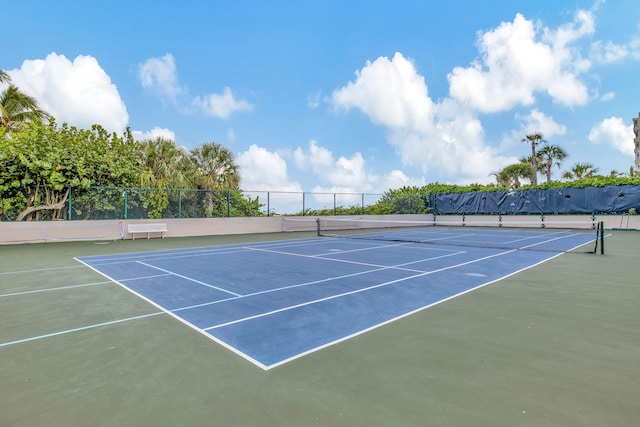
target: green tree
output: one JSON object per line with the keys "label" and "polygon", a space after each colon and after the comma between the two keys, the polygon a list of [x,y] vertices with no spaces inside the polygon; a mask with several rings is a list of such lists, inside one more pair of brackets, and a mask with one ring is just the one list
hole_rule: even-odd
{"label": "green tree", "polygon": [[2,70],[0,70],[0,83],[6,82],[10,82],[10,77],[8,73]]}
{"label": "green tree", "polygon": [[536,151],[536,147],[541,144],[546,142],[546,141],[541,133],[534,133],[525,136],[521,141],[530,144],[531,148],[531,165],[533,170],[532,177],[532,184],[537,184],[537,179],[538,165],[537,161],[538,157]]}
{"label": "green tree", "polygon": [[[239,181],[238,168],[234,161],[231,151],[219,144],[212,142],[203,144],[191,150],[191,156],[197,172],[194,180],[197,188],[205,191],[204,198],[204,205],[206,216],[211,217],[214,213],[214,198],[220,199],[225,195],[215,190],[237,190],[239,187]],[[221,200],[218,200],[217,206],[221,204]]]}
{"label": "green tree", "polygon": [[151,189],[144,193],[142,203],[147,204],[151,207],[147,215],[152,218],[161,218],[169,204],[169,189],[193,188],[194,184],[196,171],[192,160],[187,150],[177,145],[175,141],[159,137],[152,140],[142,141],[138,154],[140,160],[143,166],[139,179],[139,186]]}
{"label": "green tree", "polygon": [[196,182],[199,188],[211,190],[229,189],[233,190],[238,189],[240,180],[238,172],[238,168],[234,161],[231,151],[219,144],[212,142],[210,143],[205,143],[191,150],[191,156],[197,169]]}
{"label": "green tree", "polygon": [[193,182],[194,176],[194,170],[192,161],[187,150],[182,147],[177,145],[175,141],[161,137],[150,140],[141,141],[138,156],[144,168],[139,178],[139,185],[148,188],[190,188]]}
{"label": "green tree", "polygon": [[571,169],[563,174],[563,179],[573,180],[577,180],[585,178],[592,178],[598,173],[599,169],[595,167],[590,163],[582,163],[578,162]]}
{"label": "green tree", "polygon": [[498,185],[510,188],[519,188],[521,185],[520,179],[531,179],[533,174],[533,168],[531,163],[525,159],[524,159],[519,163],[508,165],[498,172],[493,174],[497,177],[496,178]]}
{"label": "green tree", "polygon": [[0,189],[4,203],[8,203],[19,211],[15,220],[64,219],[64,208],[72,189],[85,190],[93,185],[114,186],[124,186],[132,184],[139,173],[139,164],[136,157],[136,145],[129,130],[121,137],[107,132],[101,127],[96,125],[90,130],[77,129],[64,124],[60,127],[52,120],[47,124],[37,121],[28,122],[20,129],[9,134],[4,128],[0,128]]}
{"label": "green tree", "polygon": [[552,168],[554,164],[559,168],[563,160],[568,157],[568,153],[561,147],[557,145],[546,145],[537,152],[537,155],[542,164],[544,165],[546,178],[547,182],[551,181]]}

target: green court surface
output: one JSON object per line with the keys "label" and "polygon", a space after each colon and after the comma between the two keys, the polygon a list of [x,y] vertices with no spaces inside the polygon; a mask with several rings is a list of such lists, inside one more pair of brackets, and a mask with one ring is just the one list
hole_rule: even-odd
{"label": "green court surface", "polygon": [[615,231],[605,239],[606,255],[566,254],[507,278],[295,360],[266,372],[197,332],[138,297],[76,261],[73,257],[305,237],[311,234],[256,235],[0,246],[0,426],[26,426],[505,426],[633,426],[640,420],[640,233],[633,231]]}

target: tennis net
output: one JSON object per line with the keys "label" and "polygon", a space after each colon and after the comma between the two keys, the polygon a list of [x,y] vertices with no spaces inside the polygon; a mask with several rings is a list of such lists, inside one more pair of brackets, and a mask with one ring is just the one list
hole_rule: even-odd
{"label": "tennis net", "polygon": [[553,252],[604,253],[603,238],[604,223],[592,221],[533,221],[529,220],[491,221],[439,221],[435,220],[419,221],[384,220],[375,219],[328,218],[321,217],[316,219],[317,234],[322,237],[345,238],[440,245],[485,248],[508,250],[523,250]]}

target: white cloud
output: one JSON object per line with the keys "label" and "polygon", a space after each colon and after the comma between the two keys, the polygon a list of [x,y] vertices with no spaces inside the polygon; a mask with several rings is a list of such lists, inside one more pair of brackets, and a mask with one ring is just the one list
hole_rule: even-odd
{"label": "white cloud", "polygon": [[350,158],[341,156],[336,160],[330,150],[317,145],[316,141],[311,141],[306,152],[302,147],[298,147],[293,154],[295,163],[300,170],[311,170],[317,176],[319,180],[326,182],[329,186],[322,186],[316,188],[323,188],[323,191],[336,192],[346,192],[371,191],[376,188],[378,178],[367,171],[365,160],[359,152],[354,153]]}
{"label": "white cloud", "polygon": [[541,133],[545,138],[550,138],[557,135],[565,135],[567,130],[565,126],[557,123],[550,117],[541,112],[537,109],[533,109],[527,116],[522,116],[516,115],[516,118],[522,120],[522,125],[521,130],[517,133],[526,135],[534,133]]}
{"label": "white cloud", "polygon": [[591,48],[590,57],[596,62],[605,64],[608,63],[620,62],[629,56],[630,52],[627,46],[623,45],[617,45],[610,41],[606,43],[600,40],[593,42]]}
{"label": "white cloud", "polygon": [[614,99],[615,99],[615,92],[608,92],[606,93],[600,97],[600,100],[603,101],[610,101]]}
{"label": "white cloud", "polygon": [[297,147],[293,154],[293,155],[296,166],[303,171],[312,170],[316,173],[321,173],[325,170],[331,168],[334,162],[331,151],[323,147],[318,146],[316,141],[311,140],[308,146],[308,153],[306,153],[302,147]]}
{"label": "white cloud", "polygon": [[300,213],[303,209],[302,189],[299,183],[290,180],[287,170],[287,161],[276,152],[272,152],[263,147],[252,144],[248,150],[239,154],[236,159],[241,179],[241,188],[248,193],[244,193],[253,198],[258,197],[263,206],[264,210],[268,209],[270,213],[282,214],[287,213]]}
{"label": "white cloud", "polygon": [[139,77],[141,85],[146,89],[153,90],[163,98],[167,98],[183,113],[191,112],[193,108],[207,115],[222,119],[228,119],[233,113],[250,111],[254,108],[247,100],[237,99],[230,87],[224,87],[222,94],[213,93],[195,97],[189,94],[188,88],[180,83],[174,56],[168,53],[161,57],[149,58],[139,65]]}
{"label": "white cloud", "polygon": [[426,184],[424,178],[417,179],[409,177],[399,170],[393,170],[385,175],[374,174],[367,166],[366,161],[358,151],[349,157],[341,156],[336,159],[328,148],[319,146],[317,142],[312,140],[306,148],[298,147],[293,153],[293,161],[300,170],[313,172],[320,183],[313,188],[312,192],[337,193],[358,193],[363,192],[380,194],[391,188],[399,188],[405,186],[418,186]]}
{"label": "white cloud", "polygon": [[180,85],[178,79],[174,56],[168,53],[163,56],[156,58],[149,58],[139,65],[139,76],[142,86],[146,89],[154,90],[162,95],[167,97],[175,103],[178,96],[188,91]]}
{"label": "white cloud", "polygon": [[503,22],[496,29],[480,34],[477,42],[481,55],[480,59],[467,68],[457,67],[448,75],[451,97],[479,111],[488,113],[508,110],[519,105],[530,105],[534,103],[536,92],[545,92],[556,102],[566,106],[584,105],[588,100],[588,92],[584,83],[578,77],[590,68],[590,62],[583,59],[571,45],[594,31],[592,13],[580,10],[576,14],[575,22],[565,25],[554,31],[547,28],[543,28],[518,13],[513,22]]}
{"label": "white cloud", "polygon": [[611,41],[603,42],[605,41],[598,40],[591,44],[590,58],[595,62],[602,64],[616,63],[629,59],[636,61],[640,60],[640,34],[636,34],[627,42],[621,44],[617,44]]}
{"label": "white cloud", "polygon": [[145,132],[141,131],[132,131],[133,136],[136,140],[140,141],[147,140],[154,140],[157,138],[161,138],[176,141],[175,134],[176,133],[166,128],[155,127],[149,131]]}
{"label": "white cloud", "polygon": [[320,104],[320,102],[322,98],[322,92],[323,91],[319,90],[317,91],[312,93],[308,95],[307,100],[307,104],[309,108],[314,109],[318,108]]}
{"label": "white cloud", "polygon": [[423,122],[431,120],[433,115],[433,104],[428,95],[428,91],[423,77],[417,73],[413,64],[400,53],[396,53],[391,61],[386,57],[380,57],[372,63],[368,61],[363,69],[356,72],[356,80],[333,92],[332,101],[337,108],[347,110],[353,108],[358,108],[374,122],[393,128],[420,127]]}
{"label": "white cloud", "polygon": [[45,59],[25,60],[20,69],[9,71],[13,83],[25,93],[35,98],[41,108],[55,117],[58,122],[66,122],[74,126],[87,129],[98,123],[110,132],[123,132],[128,123],[129,117],[124,103],[116,87],[94,57],[79,55],[72,62],[63,55],[51,53]]}
{"label": "white cloud", "polygon": [[239,168],[241,180],[241,187],[246,190],[300,191],[302,191],[298,183],[289,181],[287,170],[287,163],[279,154],[253,144],[248,150],[239,154],[235,160]]}
{"label": "white cloud", "polygon": [[632,125],[625,125],[623,119],[616,117],[611,117],[596,124],[591,130],[588,137],[589,141],[595,144],[603,144],[608,145],[627,156],[634,158],[634,134]]}
{"label": "white cloud", "polygon": [[367,62],[364,68],[356,73],[357,80],[333,92],[332,101],[338,109],[358,108],[374,122],[386,126],[389,132],[388,141],[396,149],[404,165],[428,174],[431,181],[455,177],[458,183],[488,182],[493,171],[512,162],[517,159],[502,156],[493,148],[483,142],[484,131],[480,122],[475,115],[455,100],[447,99],[435,105],[429,97],[426,84],[411,62],[397,52],[392,60],[382,57],[373,62]]}
{"label": "white cloud", "polygon": [[195,97],[192,103],[203,112],[208,115],[219,118],[226,119],[236,112],[250,111],[254,108],[250,103],[245,100],[237,100],[229,87],[225,87],[222,94],[210,94],[203,97]]}

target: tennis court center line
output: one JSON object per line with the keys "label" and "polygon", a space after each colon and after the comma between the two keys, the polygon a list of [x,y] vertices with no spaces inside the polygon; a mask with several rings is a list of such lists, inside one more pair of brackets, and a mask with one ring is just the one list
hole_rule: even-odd
{"label": "tennis court center line", "polygon": [[[326,257],[329,255],[339,254],[344,252],[329,253],[325,254],[313,255],[300,254],[257,248],[249,248],[248,249],[255,251],[272,253],[282,255],[324,260],[342,263],[353,264],[371,267],[394,269],[412,272],[423,272],[419,270],[404,268],[402,266],[438,258],[438,257],[419,260],[407,263],[400,264],[393,266],[386,266],[378,264],[366,263],[362,262]],[[462,251],[453,252],[452,255],[456,255],[466,252]],[[397,245],[388,245],[384,247],[399,246]],[[410,244],[411,242],[402,244]]]}
{"label": "tennis court center line", "polygon": [[543,232],[537,231],[535,235],[507,241],[503,243],[508,244],[518,242],[526,240],[534,240],[538,239],[542,237],[546,237],[559,234],[564,234],[563,238],[572,236],[575,234],[568,234],[565,232]]}
{"label": "tennis court center line", "polygon": [[106,326],[117,324],[129,321],[136,320],[159,315],[166,314],[164,311],[160,311],[137,316],[136,316],[95,324],[85,326],[61,331],[37,336],[22,339],[3,343],[0,343],[0,347],[9,346],[38,340],[62,335],[91,329]]}
{"label": "tennis court center line", "polygon": [[452,269],[475,263],[514,252],[517,250],[510,250],[508,251],[479,258],[461,263],[452,265],[402,278],[393,280],[363,288],[330,296],[271,311],[224,323],[205,328],[202,330],[207,331],[258,318],[263,317],[282,312],[338,298],[374,289],[412,279],[425,276]]}
{"label": "tennis court center line", "polygon": [[243,295],[236,293],[229,290],[212,285],[206,283],[171,271],[157,267],[141,261],[135,261],[138,263],[157,270],[162,271],[171,275],[182,278],[189,281],[211,288],[239,297]]}

